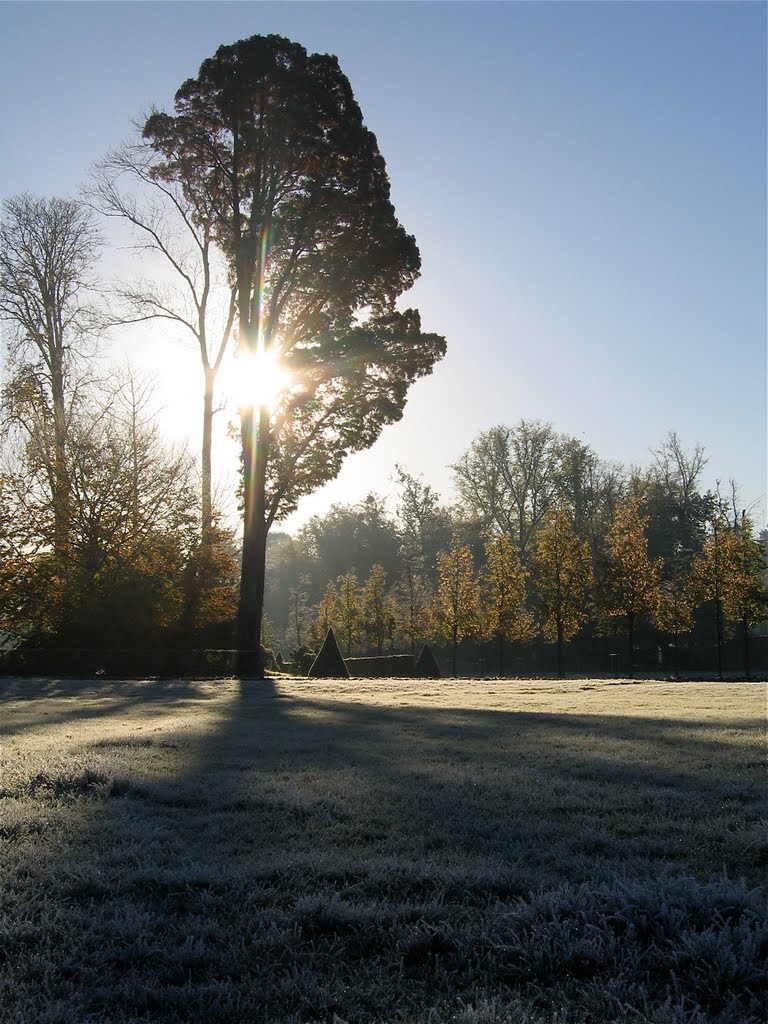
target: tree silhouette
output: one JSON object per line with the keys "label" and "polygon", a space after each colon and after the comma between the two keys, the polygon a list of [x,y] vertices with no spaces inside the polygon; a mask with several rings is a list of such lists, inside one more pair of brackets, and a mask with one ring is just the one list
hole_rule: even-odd
{"label": "tree silhouette", "polygon": [[241,409],[244,527],[238,635],[241,673],[260,674],[259,641],[263,608],[266,537],[273,522],[295,509],[298,498],[335,476],[346,454],[372,445],[385,425],[400,418],[411,382],[429,372],[446,347],[442,337],[423,334],[415,310],[397,311],[394,300],[417,278],[420,260],[416,244],[395,218],[384,162],[335,57],[307,53],[304,48],[280,36],[254,37],[218,49],[176,93],[174,115],[156,112],[147,120],[143,135],[162,159],[154,172],[163,180],[180,183],[186,195],[209,196],[216,240],[227,257],[235,287],[240,346],[260,365],[269,357],[291,374],[291,383],[272,409],[265,401]]}

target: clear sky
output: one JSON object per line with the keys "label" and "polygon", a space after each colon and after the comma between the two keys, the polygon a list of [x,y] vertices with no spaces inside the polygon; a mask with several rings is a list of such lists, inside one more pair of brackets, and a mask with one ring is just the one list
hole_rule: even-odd
{"label": "clear sky", "polygon": [[[373,450],[350,459],[338,480],[304,503],[290,525],[336,501],[357,501],[369,490],[388,491],[395,461],[422,475],[450,501],[450,468],[481,429],[536,417],[588,442],[604,458],[643,465],[668,430],[676,430],[688,447],[701,442],[710,456],[706,484],[736,478],[743,500],[764,526],[766,490],[766,4],[726,3],[385,2],[359,3],[0,3],[0,193],[74,194],[90,164],[129,133],[131,121],[152,105],[171,109],[174,92],[218,46],[252,34],[283,33],[313,51],[336,53],[387,162],[396,212],[420,245],[424,274],[407,299],[421,310],[424,329],[445,334],[449,353],[432,376],[414,386],[403,421],[387,429]],[[162,400],[179,418],[197,417],[197,357],[165,343],[155,335],[131,342],[137,360],[158,370]]]}

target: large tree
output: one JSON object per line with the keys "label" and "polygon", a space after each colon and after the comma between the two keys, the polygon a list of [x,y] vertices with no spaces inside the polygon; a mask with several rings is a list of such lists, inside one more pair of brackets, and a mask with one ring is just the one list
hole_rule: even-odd
{"label": "large tree", "polygon": [[[6,200],[0,220],[0,319],[8,323],[7,346],[12,378],[6,389],[6,411],[26,437],[31,452],[42,466],[51,501],[54,524],[52,543],[57,557],[66,557],[70,518],[70,476],[67,461],[67,439],[75,398],[84,378],[73,372],[93,323],[86,300],[93,278],[101,242],[89,210],[69,198],[42,198],[25,193]],[[20,408],[35,412],[31,419],[15,415]]]}
{"label": "large tree", "polygon": [[300,497],[336,475],[346,454],[372,445],[385,425],[400,418],[411,382],[429,372],[446,347],[442,337],[422,333],[417,311],[397,311],[395,299],[416,280],[420,263],[417,245],[397,220],[390,199],[385,164],[335,57],[308,53],[299,45],[279,36],[253,37],[218,49],[176,93],[174,114],[155,112],[146,122],[143,135],[162,159],[154,170],[159,179],[179,183],[187,196],[203,193],[209,201],[215,238],[228,259],[235,288],[240,347],[252,359],[255,391],[278,364],[291,380],[277,402],[263,396],[241,408],[244,531],[238,635],[241,673],[261,672],[259,649],[264,587],[266,538],[271,524],[294,509]]}

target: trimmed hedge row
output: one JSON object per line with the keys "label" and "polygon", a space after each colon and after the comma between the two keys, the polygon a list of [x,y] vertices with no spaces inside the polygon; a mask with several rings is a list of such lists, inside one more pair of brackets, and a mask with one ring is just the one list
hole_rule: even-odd
{"label": "trimmed hedge row", "polygon": [[389,656],[355,657],[345,659],[349,675],[355,677],[369,677],[373,678],[386,677],[412,677],[416,675],[415,658],[411,655],[387,655]]}
{"label": "trimmed hedge row", "polygon": [[231,677],[237,673],[237,652],[232,650],[188,650],[28,648],[0,651],[0,674],[23,676],[54,676],[84,678],[112,677],[117,678],[169,677],[183,676],[200,677]]}

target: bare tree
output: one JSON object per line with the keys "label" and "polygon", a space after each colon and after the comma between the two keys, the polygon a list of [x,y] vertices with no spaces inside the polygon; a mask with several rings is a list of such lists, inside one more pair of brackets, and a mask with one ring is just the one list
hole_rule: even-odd
{"label": "bare tree", "polygon": [[[92,311],[84,301],[93,283],[93,269],[102,244],[90,211],[78,202],[64,198],[41,198],[25,193],[5,201],[0,222],[0,318],[9,323],[8,352],[15,375],[6,389],[6,397],[32,390],[37,391],[36,411],[47,429],[39,431],[36,424],[17,421],[31,439],[38,438],[38,454],[45,464],[55,521],[54,548],[58,555],[66,552],[69,529],[70,491],[66,445],[73,399],[78,385],[71,379],[73,367],[93,326]],[[29,405],[25,402],[15,403],[16,410]]]}
{"label": "bare tree", "polygon": [[142,140],[123,144],[96,164],[84,192],[91,206],[104,216],[122,220],[131,226],[136,242],[133,248],[139,254],[157,256],[164,271],[151,280],[143,276],[115,288],[120,302],[113,321],[122,324],[167,320],[193,337],[199,352],[204,377],[201,454],[201,533],[204,541],[213,526],[212,467],[212,431],[216,382],[232,333],[235,314],[235,295],[213,241],[214,214],[205,191],[182,188],[177,182],[162,180],[154,173],[158,155]]}

